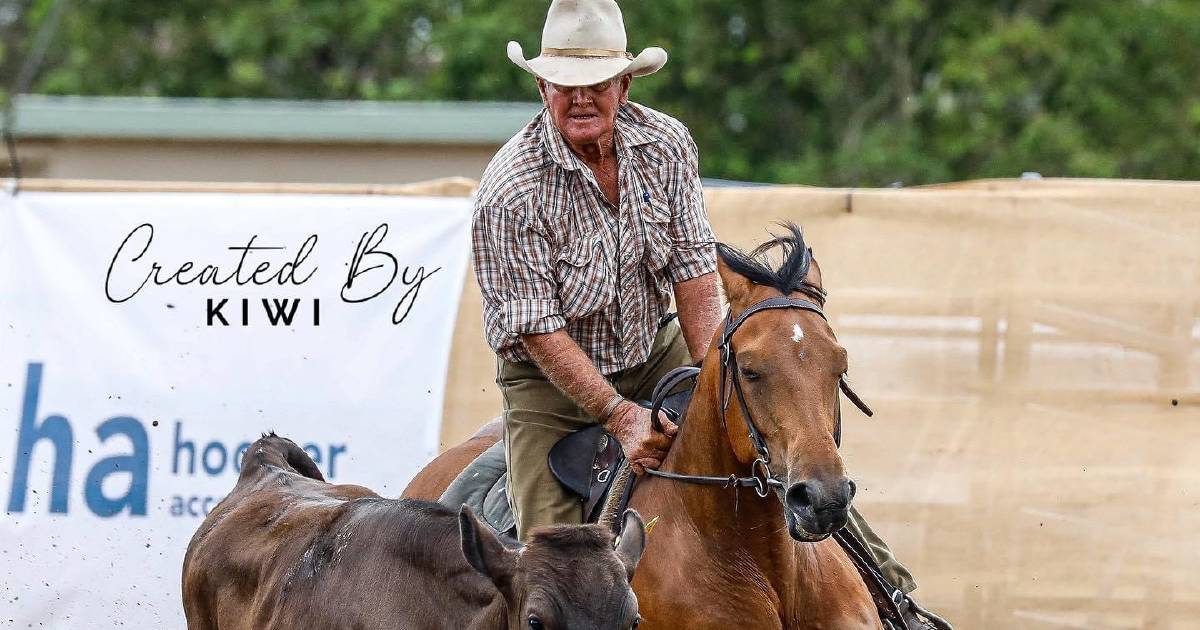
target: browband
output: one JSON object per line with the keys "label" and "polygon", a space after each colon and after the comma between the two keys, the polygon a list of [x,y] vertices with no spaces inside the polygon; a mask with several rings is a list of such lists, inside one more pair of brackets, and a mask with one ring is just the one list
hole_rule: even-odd
{"label": "browband", "polygon": [[823,319],[827,319],[820,306],[812,301],[784,296],[778,296],[763,300],[744,310],[736,320],[727,320],[719,346],[724,350],[728,347],[732,336],[747,318],[754,314],[763,310],[782,308],[797,308],[810,311],[820,315]]}

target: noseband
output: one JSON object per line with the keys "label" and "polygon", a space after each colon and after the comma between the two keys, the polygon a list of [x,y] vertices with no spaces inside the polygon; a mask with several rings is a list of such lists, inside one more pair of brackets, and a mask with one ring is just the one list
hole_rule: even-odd
{"label": "noseband", "polygon": [[[750,306],[734,320],[731,311],[725,318],[723,331],[719,343],[720,357],[720,406],[723,423],[725,421],[730,400],[728,384],[730,380],[749,432],[749,437],[758,455],[757,459],[752,463],[750,477],[739,477],[734,474],[725,477],[713,476],[686,475],[647,469],[648,475],[684,482],[727,487],[752,487],[758,496],[764,498],[768,496],[771,488],[784,489],[784,484],[772,474],[770,467],[770,453],[749,409],[738,372],[737,360],[732,341],[733,335],[748,318],[759,312],[775,309],[799,309],[813,312],[828,321],[819,302],[824,302],[824,292],[817,287],[805,284],[801,290],[809,299],[778,296],[765,299]],[[872,416],[873,412],[850,388],[843,375],[839,380],[839,388],[866,416]],[[840,447],[841,429],[840,403],[837,408],[837,421],[834,435],[835,443]],[[656,408],[652,416],[655,429],[662,431]]]}

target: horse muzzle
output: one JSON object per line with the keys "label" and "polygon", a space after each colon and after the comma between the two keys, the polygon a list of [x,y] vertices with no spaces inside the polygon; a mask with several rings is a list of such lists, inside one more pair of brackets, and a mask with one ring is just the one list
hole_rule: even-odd
{"label": "horse muzzle", "polygon": [[843,477],[834,480],[826,481],[812,479],[796,483],[789,487],[784,494],[785,517],[789,532],[793,539],[802,542],[819,542],[844,526],[849,518],[849,508],[856,491],[855,482]]}

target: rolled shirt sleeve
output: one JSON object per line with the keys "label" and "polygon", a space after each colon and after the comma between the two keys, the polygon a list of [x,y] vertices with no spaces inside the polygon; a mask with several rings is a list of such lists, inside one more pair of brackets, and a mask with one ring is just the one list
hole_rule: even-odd
{"label": "rolled shirt sleeve", "polygon": [[478,205],[475,209],[472,226],[472,244],[475,274],[480,286],[484,303],[484,315],[489,333],[489,344],[496,350],[516,344],[519,335],[553,332],[564,327],[567,322],[562,314],[554,272],[554,248],[544,233],[528,220],[523,208],[515,208],[498,205]]}
{"label": "rolled shirt sleeve", "polygon": [[704,205],[703,189],[698,168],[698,151],[693,140],[688,137],[687,160],[674,165],[675,171],[670,178],[672,215],[670,234],[673,244],[673,253],[666,269],[667,278],[674,284],[709,273],[715,272],[717,268],[716,260],[715,241]]}

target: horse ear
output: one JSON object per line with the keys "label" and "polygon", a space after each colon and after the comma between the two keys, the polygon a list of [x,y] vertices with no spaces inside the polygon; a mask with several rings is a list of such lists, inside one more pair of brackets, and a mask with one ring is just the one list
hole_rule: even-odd
{"label": "horse ear", "polygon": [[511,580],[515,571],[516,563],[516,554],[505,547],[494,530],[480,521],[469,507],[463,505],[459,512],[459,526],[462,551],[469,564],[477,571],[501,588]]}
{"label": "horse ear", "polygon": [[718,251],[717,262],[718,272],[727,299],[731,304],[739,302],[747,296],[752,288],[752,284],[749,279],[733,270],[725,261],[719,250]]}
{"label": "horse ear", "polygon": [[625,512],[621,533],[615,544],[616,553],[626,567],[628,578],[632,580],[634,572],[645,548],[646,542],[646,535],[645,526],[639,514],[634,510],[629,510]]}
{"label": "horse ear", "polygon": [[813,255],[810,247],[810,267],[804,280],[808,283],[823,289],[822,278],[822,273],[819,264]]}

